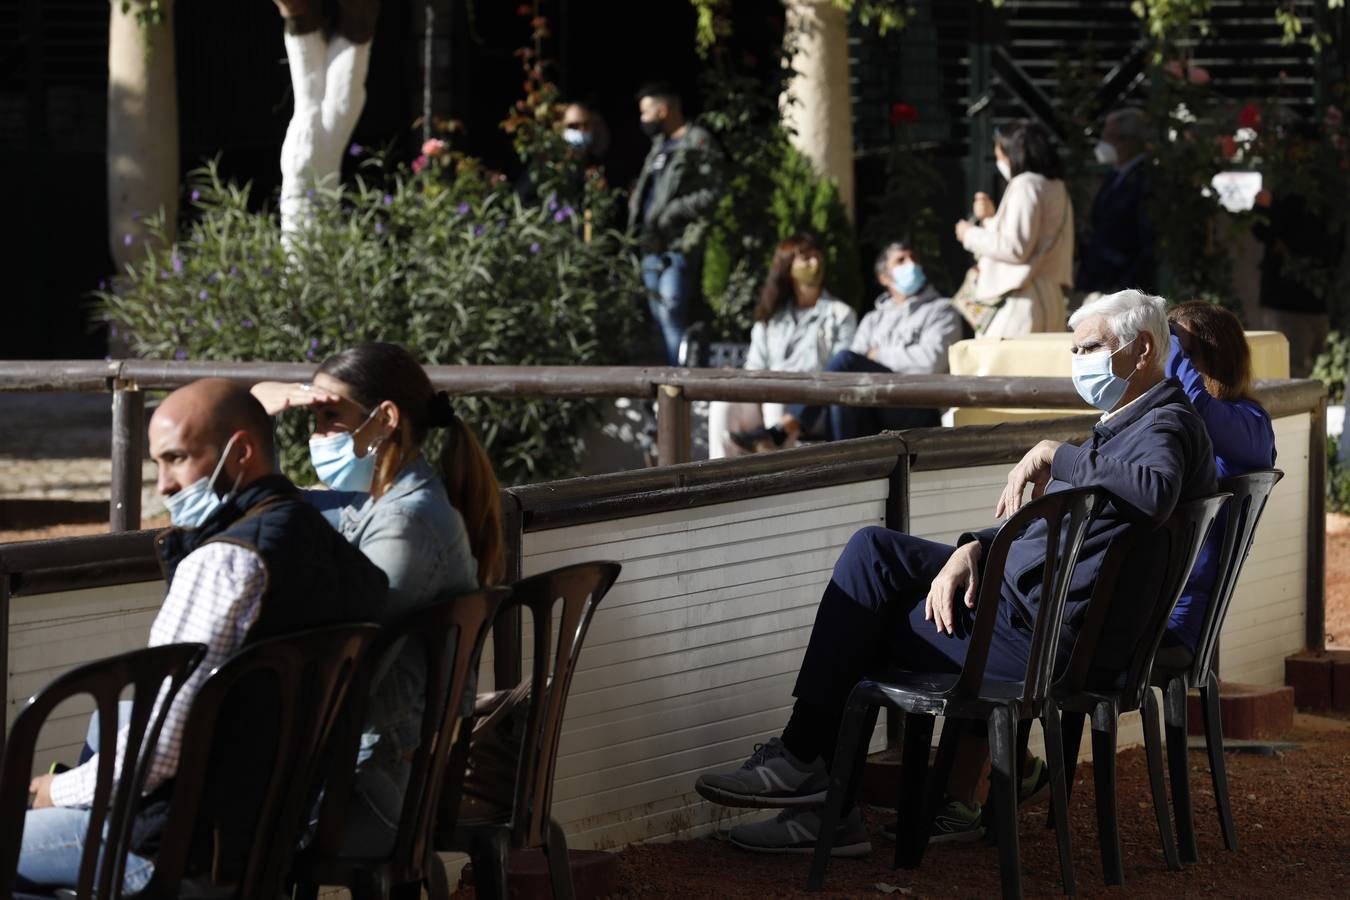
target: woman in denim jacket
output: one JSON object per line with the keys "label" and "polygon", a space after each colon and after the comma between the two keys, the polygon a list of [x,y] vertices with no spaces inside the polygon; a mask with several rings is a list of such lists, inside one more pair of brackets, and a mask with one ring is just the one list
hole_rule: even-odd
{"label": "woman in denim jacket", "polygon": [[[340,532],[388,575],[390,589],[384,622],[395,622],[440,596],[500,582],[505,577],[497,482],[488,458],[472,431],[453,411],[445,392],[437,393],[419,363],[404,348],[388,343],[365,343],[337,354],[322,362],[311,384],[259,383],[252,390],[270,414],[298,406],[311,406],[316,418],[310,456],[319,477],[331,490],[308,491],[309,498]],[[348,815],[345,851],[357,857],[381,858],[392,851],[413,752],[418,745],[424,693],[425,663],[420,645],[409,643],[374,686],[354,783],[354,801]],[[444,442],[436,467],[422,453],[430,431],[444,431]]]}

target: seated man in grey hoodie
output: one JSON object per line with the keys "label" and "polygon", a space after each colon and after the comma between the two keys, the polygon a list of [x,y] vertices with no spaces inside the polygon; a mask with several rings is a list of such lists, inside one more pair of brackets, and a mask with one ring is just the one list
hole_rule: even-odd
{"label": "seated man in grey hoodie", "polygon": [[[962,320],[956,309],[928,281],[907,239],[890,243],[876,258],[875,273],[884,290],[858,327],[849,350],[837,352],[822,370],[828,372],[868,372],[906,374],[938,374],[948,372],[947,348],[962,337]],[[731,440],[746,449],[783,445],[789,436],[834,440],[874,435],[884,430],[940,425],[940,412],[935,409],[793,405],[778,424],[748,432],[731,432]]]}

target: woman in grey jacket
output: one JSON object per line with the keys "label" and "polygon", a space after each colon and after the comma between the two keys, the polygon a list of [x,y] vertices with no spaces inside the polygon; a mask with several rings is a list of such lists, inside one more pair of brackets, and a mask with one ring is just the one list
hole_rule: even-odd
{"label": "woman in grey jacket", "polygon": [[[849,347],[857,326],[856,312],[847,304],[831,296],[825,287],[825,262],[819,244],[811,235],[795,235],[783,241],[776,250],[764,288],[753,313],[754,322],[745,369],[796,372],[820,372],[835,354]],[[785,408],[780,404],[728,403],[712,401],[709,411],[709,456],[714,459],[737,454],[744,449],[731,441],[731,434],[762,429],[766,422],[779,422]]]}
{"label": "woman in grey jacket", "polygon": [[[454,412],[445,392],[436,392],[421,365],[404,348],[388,343],[365,343],[333,355],[321,364],[311,384],[262,382],[251,390],[270,414],[301,405],[313,408],[315,421],[309,448],[317,476],[332,490],[307,492],[307,498],[389,578],[389,595],[384,622],[395,622],[443,595],[502,582],[505,572],[497,481],[489,459],[470,428]],[[382,858],[392,850],[409,774],[409,761],[418,744],[425,686],[425,664],[420,645],[409,644],[373,687],[348,816],[345,851],[360,858]],[[445,431],[440,458],[434,466],[422,452],[431,431]]]}

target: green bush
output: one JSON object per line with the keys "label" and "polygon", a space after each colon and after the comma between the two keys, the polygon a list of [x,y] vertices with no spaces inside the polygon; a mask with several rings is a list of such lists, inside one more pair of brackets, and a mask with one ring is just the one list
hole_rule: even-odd
{"label": "green bush", "polygon": [[1341,437],[1327,436],[1327,467],[1326,508],[1328,512],[1350,513],[1350,471],[1341,467],[1338,462],[1338,455]]}
{"label": "green bush", "polygon": [[[161,245],[97,295],[102,316],[124,332],[135,353],[148,358],[317,362],[333,352],[367,339],[399,342],[427,364],[579,365],[620,363],[635,318],[633,304],[641,285],[628,241],[619,233],[599,232],[586,242],[577,209],[551,201],[535,207],[522,206],[505,183],[461,159],[444,165],[423,165],[420,174],[386,171],[378,160],[368,160],[354,186],[315,195],[313,220],[290,248],[283,247],[278,223],[270,213],[249,211],[246,188],[223,183],[212,165],[196,173],[190,200],[197,213],[178,241],[160,232]],[[504,481],[515,483],[574,474],[582,454],[579,432],[599,413],[595,402],[466,398],[457,402],[465,418],[476,426]],[[307,459],[307,416],[284,418],[279,428],[286,472],[303,483],[314,480]],[[593,178],[586,185],[586,202],[600,221],[616,198]]]}
{"label": "green bush", "polygon": [[1328,403],[1333,405],[1345,402],[1347,368],[1350,364],[1350,338],[1340,331],[1332,331],[1328,334],[1323,350],[1316,359],[1310,377],[1320,381],[1325,385],[1328,393]]}

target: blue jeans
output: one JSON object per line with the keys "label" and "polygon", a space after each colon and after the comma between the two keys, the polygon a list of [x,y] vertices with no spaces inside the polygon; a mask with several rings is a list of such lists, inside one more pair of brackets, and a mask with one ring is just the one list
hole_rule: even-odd
{"label": "blue jeans", "polygon": [[[52,807],[26,812],[17,875],[17,884],[20,889],[76,886],[91,814],[87,808]],[[153,861],[130,853],[125,866],[123,884],[125,893],[135,893],[146,885],[153,873]],[[96,714],[92,718],[86,740],[87,747],[97,747],[99,731]],[[129,718],[131,703],[124,700],[119,706],[119,724]]]}
{"label": "blue jeans", "polygon": [[647,292],[649,308],[662,339],[668,366],[677,364],[680,344],[688,324],[689,312],[700,289],[700,259],[695,255],[668,252],[659,254],[651,253],[643,256],[641,266],[642,276]]}
{"label": "blue jeans", "polygon": [[[876,435],[886,430],[920,427],[938,427],[941,423],[939,410],[907,408],[832,406],[827,409],[800,404],[788,407],[788,411],[801,423],[803,432],[828,440],[839,440]],[[830,358],[823,370],[827,372],[864,372],[891,373],[890,369],[864,355],[843,349]]]}

